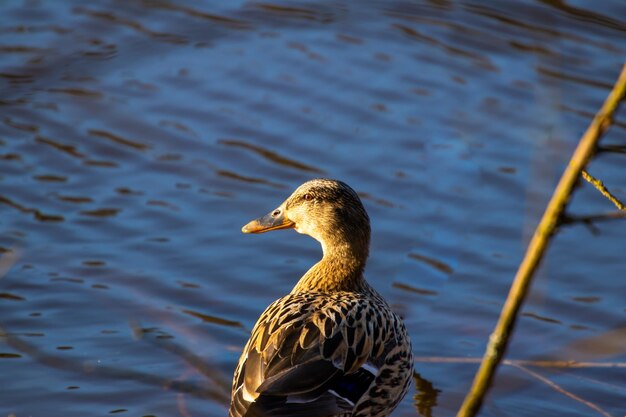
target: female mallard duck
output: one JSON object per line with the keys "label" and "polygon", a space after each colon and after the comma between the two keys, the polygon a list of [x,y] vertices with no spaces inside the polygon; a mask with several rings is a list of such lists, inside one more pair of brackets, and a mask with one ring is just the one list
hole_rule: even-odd
{"label": "female mallard duck", "polygon": [[369,218],[356,192],[342,182],[325,179],[314,179],[303,184],[275,210],[243,227],[243,233],[261,233],[272,230],[294,228],[297,232],[310,235],[321,243],[324,257],[304,275],[290,293],[271,304],[259,318],[243,351],[234,375],[229,417],[272,417],[276,416],[321,417],[381,417],[389,415],[406,393],[412,372],[412,354],[410,341],[402,321],[365,279],[363,274],[369,251],[370,235]]}

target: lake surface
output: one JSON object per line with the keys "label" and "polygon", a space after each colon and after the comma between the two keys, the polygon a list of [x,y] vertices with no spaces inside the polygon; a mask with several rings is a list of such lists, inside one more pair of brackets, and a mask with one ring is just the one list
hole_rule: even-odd
{"label": "lake surface", "polygon": [[[576,143],[611,88],[626,56],[626,3],[619,1],[354,1],[287,2],[115,0],[49,2],[30,0],[0,3],[0,328],[1,416],[225,416],[233,369],[255,319],[270,302],[289,291],[297,280],[322,254],[316,241],[288,230],[253,237],[241,234],[240,226],[278,206],[302,181],[319,176],[343,179],[360,193],[372,220],[373,242],[366,277],[405,318],[414,346],[418,379],[393,416],[451,416],[457,410],[478,366],[463,360],[481,357],[529,238]],[[560,229],[535,280],[506,358],[592,362],[586,369],[502,366],[480,416],[624,416],[626,409],[626,368],[600,366],[626,362],[626,220],[569,223]],[[618,197],[626,201],[626,154],[601,151],[588,168]],[[570,216],[600,215],[616,209],[586,182],[579,187],[569,207]],[[624,108],[602,145],[625,145],[626,115]]]}

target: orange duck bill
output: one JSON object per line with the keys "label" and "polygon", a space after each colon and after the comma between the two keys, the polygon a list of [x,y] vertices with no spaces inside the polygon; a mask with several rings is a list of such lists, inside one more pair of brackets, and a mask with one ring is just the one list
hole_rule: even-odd
{"label": "orange duck bill", "polygon": [[296,225],[284,215],[284,210],[280,208],[264,216],[254,220],[243,226],[242,231],[244,233],[262,233],[274,230],[292,228]]}

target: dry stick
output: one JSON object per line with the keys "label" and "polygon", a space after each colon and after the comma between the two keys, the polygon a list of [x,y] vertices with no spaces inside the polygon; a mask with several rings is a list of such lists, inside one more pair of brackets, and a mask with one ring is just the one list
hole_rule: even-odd
{"label": "dry stick", "polygon": [[618,209],[623,211],[626,210],[626,206],[614,196],[613,196],[605,186],[602,181],[592,176],[585,170],[583,170],[582,173],[583,178],[590,183],[616,206]]}
{"label": "dry stick", "polygon": [[618,80],[602,107],[596,115],[580,141],[561,178],[536,229],[517,272],[496,327],[490,337],[486,351],[471,388],[458,412],[456,417],[471,417],[477,415],[488,388],[492,381],[497,366],[504,354],[509,338],[514,326],[517,313],[527,292],[532,276],[544,254],[548,243],[557,225],[581,172],[595,151],[597,143],[600,137],[612,123],[612,116],[626,93],[626,64],[624,66]]}
{"label": "dry stick", "polygon": [[[626,368],[626,362],[588,362],[566,361],[552,361],[542,360],[538,361],[526,360],[514,360],[504,359],[501,364],[515,367],[527,373],[550,386],[559,392],[584,405],[597,411],[605,416],[611,417],[608,413],[595,404],[588,401],[566,390],[554,382],[534,371],[528,369],[528,367],[551,368],[566,368],[570,369],[575,368]],[[419,356],[414,358],[414,362],[441,363],[461,363],[465,364],[480,363],[481,359],[477,357],[476,358],[458,357],[431,357]],[[602,384],[603,382],[594,380],[594,383]]]}
{"label": "dry stick", "polygon": [[574,216],[568,215],[563,220],[563,224],[579,222],[586,223],[591,223],[601,221],[608,221],[618,219],[626,219],[626,211],[616,211],[602,214],[582,216]]}
{"label": "dry stick", "polygon": [[[525,360],[505,359],[500,362],[504,365],[515,366],[523,366],[545,368],[565,368],[569,369],[580,368],[626,368],[626,362],[587,362],[555,360]],[[414,362],[419,363],[438,363],[467,364],[480,363],[482,358],[474,357],[447,357],[419,356],[413,358]]]}
{"label": "dry stick", "polygon": [[536,372],[526,368],[520,365],[512,365],[545,383],[552,388],[564,395],[596,411],[605,417],[613,417],[601,408],[595,404],[580,397],[566,390],[556,383]]}

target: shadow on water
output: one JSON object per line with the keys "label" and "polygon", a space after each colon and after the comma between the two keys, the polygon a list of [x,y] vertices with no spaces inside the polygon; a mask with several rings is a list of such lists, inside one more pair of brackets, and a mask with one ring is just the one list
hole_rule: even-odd
{"label": "shadow on water", "polygon": [[[40,365],[52,368],[84,375],[93,378],[109,379],[115,381],[136,381],[143,384],[181,393],[189,394],[199,398],[210,399],[227,407],[230,399],[230,378],[220,374],[218,370],[211,367],[206,358],[201,358],[182,346],[168,340],[166,335],[161,334],[152,339],[147,340],[146,334],[151,333],[153,329],[143,329],[138,327],[133,330],[137,338],[152,344],[185,361],[199,373],[206,377],[208,383],[200,384],[165,378],[162,376],[125,368],[118,368],[100,365],[97,361],[84,361],[77,358],[68,358],[46,353],[33,344],[27,343],[16,335],[7,333],[0,327],[0,338],[10,347],[16,350],[21,354],[3,354],[0,358],[20,358],[25,355]],[[72,350],[72,347],[57,347],[57,350]]]}

